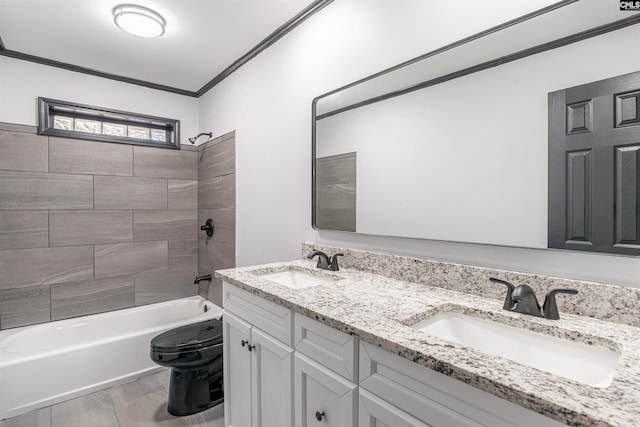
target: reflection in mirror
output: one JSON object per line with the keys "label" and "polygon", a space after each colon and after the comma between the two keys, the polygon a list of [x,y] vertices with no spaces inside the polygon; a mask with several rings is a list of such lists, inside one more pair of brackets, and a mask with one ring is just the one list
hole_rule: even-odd
{"label": "reflection in mirror", "polygon": [[[321,229],[349,231],[366,234],[539,248],[547,248],[547,96],[552,91],[639,70],[640,58],[629,51],[627,40],[640,38],[638,14],[622,13],[610,4],[590,0],[564,4],[500,29],[442,50],[438,53],[317,98],[314,102],[314,226]],[[343,156],[352,156],[355,184],[337,172],[345,172],[337,163]],[[349,204],[347,194],[355,201],[355,216]],[[354,224],[345,220],[350,215],[356,219]],[[591,58],[605,56],[607,60],[595,61]]]}
{"label": "reflection in mirror", "polygon": [[368,103],[391,96],[397,96],[427,85],[437,84],[451,78],[457,78],[469,73],[476,72],[504,63],[509,55],[514,55],[513,60],[553,48],[552,42],[567,38],[567,42],[575,41],[574,36],[625,18],[630,18],[629,14],[598,0],[565,0],[536,11],[519,18],[433,51],[409,61],[318,97],[315,104],[315,114],[318,119],[331,114],[336,114],[347,108]]}
{"label": "reflection in mirror", "polygon": [[316,158],[316,208],[318,213],[316,225],[318,228],[344,231],[356,231],[356,172],[357,156],[356,152],[325,156]]}

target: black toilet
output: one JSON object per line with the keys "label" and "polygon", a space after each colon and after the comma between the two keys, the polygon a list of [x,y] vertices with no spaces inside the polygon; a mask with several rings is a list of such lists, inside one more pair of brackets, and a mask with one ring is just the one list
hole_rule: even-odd
{"label": "black toilet", "polygon": [[193,414],[217,405],[223,402],[223,328],[221,320],[213,319],[176,328],[163,333],[152,339],[150,355],[152,360],[159,365],[172,368],[171,374],[168,403],[168,412],[173,415],[182,416]]}

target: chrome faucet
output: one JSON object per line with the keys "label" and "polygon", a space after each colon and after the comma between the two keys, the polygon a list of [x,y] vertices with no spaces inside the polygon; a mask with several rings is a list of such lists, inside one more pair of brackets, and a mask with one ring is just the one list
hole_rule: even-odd
{"label": "chrome faucet", "polygon": [[212,275],[210,274],[205,274],[207,275],[200,276],[196,276],[195,281],[194,279],[194,284],[198,284],[202,281],[211,281],[212,279]]}
{"label": "chrome faucet", "polygon": [[534,291],[529,285],[524,284],[516,287],[509,282],[499,279],[491,277],[489,281],[502,284],[507,286],[507,292],[503,306],[504,310],[512,311],[544,318],[555,320],[560,319],[555,297],[557,293],[576,294],[579,292],[574,289],[564,289],[562,288],[549,290],[546,295],[542,308],[539,304]]}
{"label": "chrome faucet", "polygon": [[339,271],[338,258],[340,256],[344,256],[344,253],[337,253],[330,257],[326,253],[317,250],[313,250],[307,257],[307,259],[312,259],[316,256],[318,256],[317,268],[333,271]]}

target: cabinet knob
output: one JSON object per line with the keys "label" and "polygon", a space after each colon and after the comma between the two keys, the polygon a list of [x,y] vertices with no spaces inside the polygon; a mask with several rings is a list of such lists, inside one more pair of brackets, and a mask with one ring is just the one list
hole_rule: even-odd
{"label": "cabinet knob", "polygon": [[318,421],[322,421],[322,420],[325,416],[325,415],[324,411],[320,412],[321,411],[316,411],[315,413],[315,417]]}
{"label": "cabinet knob", "polygon": [[244,346],[247,345],[248,350],[251,351],[255,348],[255,346],[248,343],[250,342],[246,340],[242,340],[241,343],[242,347],[246,347]]}

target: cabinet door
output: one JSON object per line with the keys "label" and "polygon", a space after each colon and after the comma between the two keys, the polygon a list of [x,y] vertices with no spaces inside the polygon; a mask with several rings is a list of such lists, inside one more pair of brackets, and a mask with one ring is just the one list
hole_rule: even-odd
{"label": "cabinet door", "polygon": [[499,427],[558,427],[562,425],[556,421],[468,385],[370,344],[360,342],[360,391],[366,396],[368,392],[422,422],[435,427],[480,427],[484,426]]}
{"label": "cabinet door", "polygon": [[252,389],[252,395],[254,419],[254,427],[291,427],[293,422],[292,397],[292,391],[293,349],[283,344],[254,327],[251,332],[251,344],[255,346],[252,351],[252,371],[254,382]]}
{"label": "cabinet door", "polygon": [[430,427],[430,426],[407,414],[389,403],[378,398],[362,389],[359,389],[359,427]]}
{"label": "cabinet door", "polygon": [[357,339],[353,336],[344,333],[297,313],[294,316],[294,341],[295,349],[325,367],[357,384]]}
{"label": "cabinet door", "polygon": [[235,315],[253,325],[258,327],[269,335],[288,345],[292,346],[292,332],[293,318],[292,311],[279,305],[250,293],[226,282],[223,282],[223,305],[226,312],[231,312]]}
{"label": "cabinet door", "polygon": [[357,386],[296,352],[294,366],[295,388],[295,427],[351,427],[357,425],[356,393]]}
{"label": "cabinet door", "polygon": [[246,343],[243,347],[242,342],[249,342],[251,325],[226,312],[223,317],[223,333],[224,345],[223,349],[225,409],[225,427],[251,427],[251,354]]}

